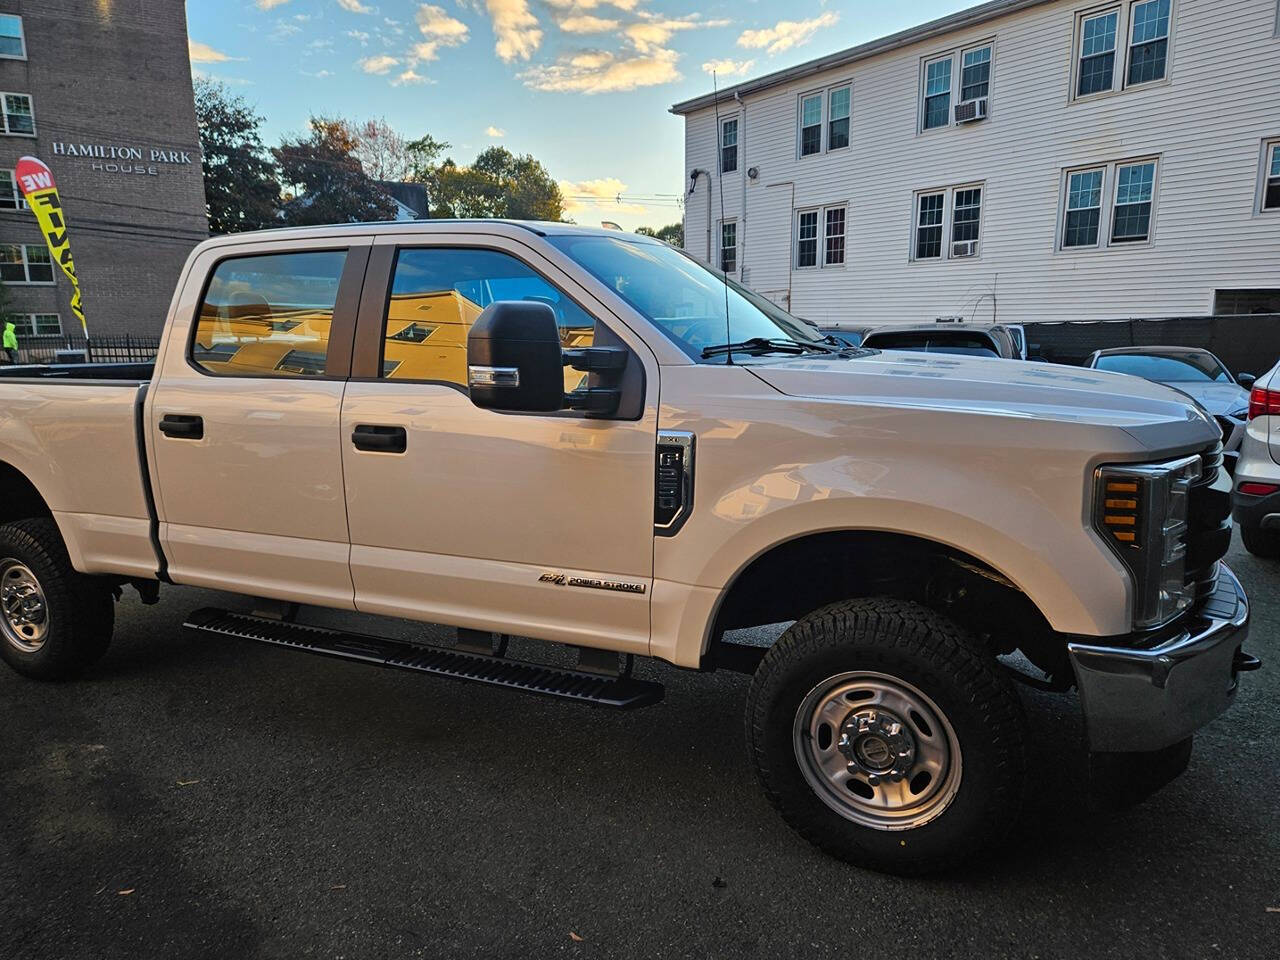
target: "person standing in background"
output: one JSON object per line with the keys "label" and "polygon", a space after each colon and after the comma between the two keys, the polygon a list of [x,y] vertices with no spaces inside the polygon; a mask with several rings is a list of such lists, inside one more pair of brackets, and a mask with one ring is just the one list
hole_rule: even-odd
{"label": "person standing in background", "polygon": [[13,321],[6,319],[4,324],[3,337],[3,348],[11,364],[17,364],[18,360],[18,342],[16,332],[16,327]]}

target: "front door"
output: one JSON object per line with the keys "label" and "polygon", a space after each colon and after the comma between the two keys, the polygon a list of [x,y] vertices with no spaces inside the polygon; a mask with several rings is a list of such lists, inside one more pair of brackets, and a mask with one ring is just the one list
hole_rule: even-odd
{"label": "front door", "polygon": [[[647,654],[652,557],[657,368],[643,343],[616,326],[602,327],[603,308],[529,248],[499,236],[438,245],[420,236],[376,245],[362,306],[355,365],[344,401],[341,430],[356,607],[365,611],[589,646],[602,645]],[[592,419],[571,411],[553,415],[500,413],[472,406],[466,386],[466,333],[483,308],[496,299],[548,302],[556,312],[565,346],[587,346],[602,336],[627,345],[646,374],[632,419]],[[566,390],[584,375],[566,370]]]}
{"label": "front door", "polygon": [[356,310],[370,241],[345,237],[341,242],[302,242],[287,253],[255,254],[252,245],[207,250],[189,273],[197,284],[211,274],[206,290],[184,290],[173,317],[147,411],[162,542],[174,582],[351,609],[353,603],[339,427],[343,391],[350,364]]}

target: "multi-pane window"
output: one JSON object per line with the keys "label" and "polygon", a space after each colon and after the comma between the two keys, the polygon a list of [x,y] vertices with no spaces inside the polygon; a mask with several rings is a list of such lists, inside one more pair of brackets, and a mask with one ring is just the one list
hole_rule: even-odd
{"label": "multi-pane window", "polygon": [[942,258],[945,193],[919,194],[917,202],[917,220],[915,242],[915,259],[920,260]]}
{"label": "multi-pane window", "polygon": [[978,241],[980,232],[982,192],[980,186],[955,190],[952,209],[952,227],[951,240],[952,244]]}
{"label": "multi-pane window", "polygon": [[1171,0],[1149,0],[1133,5],[1127,84],[1132,85],[1164,79],[1166,71],[1170,25]]}
{"label": "multi-pane window", "polygon": [[1081,29],[1081,43],[1077,97],[1112,89],[1113,85],[1118,17],[1118,10],[1083,19]]}
{"label": "multi-pane window", "polygon": [[721,270],[728,274],[737,269],[737,221],[726,221],[721,224],[720,262]]}
{"label": "multi-pane window", "polygon": [[1116,176],[1116,191],[1112,233],[1112,242],[1139,242],[1149,239],[1155,176],[1155,162],[1118,166]]}
{"label": "multi-pane window", "polygon": [[824,265],[829,266],[841,265],[845,262],[846,228],[846,207],[840,206],[825,209],[825,242]]}
{"label": "multi-pane window", "polygon": [[14,319],[16,333],[20,336],[39,336],[60,335],[62,331],[60,317],[57,313],[40,313],[38,314],[24,314],[16,315]]}
{"label": "multi-pane window", "polygon": [[54,280],[54,267],[49,249],[43,245],[30,245],[6,244],[0,246],[0,280],[16,284],[52,284]]}
{"label": "multi-pane window", "polygon": [[724,120],[721,126],[721,142],[720,146],[721,172],[728,173],[736,171],[738,166],[738,132],[739,122],[737,117]]}
{"label": "multi-pane window", "polygon": [[925,84],[923,114],[923,129],[927,130],[947,125],[950,121],[952,70],[953,61],[951,56],[929,62],[925,66]]}
{"label": "multi-pane window", "polygon": [[822,124],[823,96],[821,92],[803,97],[801,101],[800,140],[800,155],[805,156],[820,153],[822,149]]}
{"label": "multi-pane window", "polygon": [[298,253],[228,258],[217,265],[200,308],[190,359],[207,374],[262,377],[323,376],[327,349],[346,253],[342,251],[310,251]]}
{"label": "multi-pane window", "polygon": [[0,14],[0,58],[26,59],[26,52],[22,21],[20,16],[9,14]]}
{"label": "multi-pane window", "polygon": [[3,123],[0,127],[0,133],[12,135],[35,135],[35,126],[32,99],[28,94],[2,93],[0,98],[1,111]]}
{"label": "multi-pane window", "polygon": [[986,97],[989,93],[992,51],[991,45],[987,45],[964,52],[962,61],[960,102],[966,102]]}
{"label": "multi-pane window", "polygon": [[832,150],[847,147],[850,142],[851,87],[845,86],[831,90],[829,95],[828,116],[828,136],[827,149]]}
{"label": "multi-pane window", "polygon": [[818,263],[818,233],[819,211],[815,210],[799,212],[797,219],[797,237],[796,264],[797,268],[815,267]]}
{"label": "multi-pane window", "polygon": [[1263,210],[1280,209],[1280,142],[1268,144],[1264,157],[1265,162],[1262,206]]}
{"label": "multi-pane window", "polygon": [[17,185],[14,170],[0,169],[0,209],[25,209],[27,205],[25,198]]}
{"label": "multi-pane window", "polygon": [[1104,169],[1072,172],[1068,177],[1066,213],[1062,245],[1066,247],[1097,246],[1101,215],[1101,204]]}

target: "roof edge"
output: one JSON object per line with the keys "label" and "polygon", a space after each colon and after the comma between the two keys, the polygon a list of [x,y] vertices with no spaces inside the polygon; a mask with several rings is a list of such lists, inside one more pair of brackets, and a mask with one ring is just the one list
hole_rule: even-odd
{"label": "roof edge", "polygon": [[1054,0],[990,0],[990,1],[884,37],[728,87],[716,93],[704,94],[675,104],[668,109],[671,114],[686,115],[714,104],[763,90],[818,73],[850,64],[945,34],[981,24],[1005,15],[1048,3]]}

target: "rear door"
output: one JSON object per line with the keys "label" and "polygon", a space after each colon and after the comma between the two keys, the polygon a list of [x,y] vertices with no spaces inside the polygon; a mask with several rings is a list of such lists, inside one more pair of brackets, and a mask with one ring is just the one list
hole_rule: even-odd
{"label": "rear door", "polygon": [[[356,607],[366,611],[590,646],[600,645],[647,654],[652,563],[654,466],[657,416],[657,366],[647,348],[581,288],[531,248],[506,237],[436,238],[420,235],[378,238],[365,287],[352,379],[344,399],[341,431]],[[466,384],[466,333],[483,308],[496,299],[548,302],[556,312],[565,346],[621,345],[630,350],[637,383],[632,405],[620,417],[599,420],[568,411],[553,415],[500,413],[472,406]],[[566,370],[566,390],[577,386],[583,375]]]}
{"label": "rear door", "polygon": [[191,277],[210,277],[204,289],[185,289],[171,322],[147,411],[161,537],[173,581],[350,609],[353,604],[339,425],[343,393],[350,366],[355,320],[371,240],[344,237],[334,240],[291,241],[285,251],[260,243],[211,248],[192,266]]}

